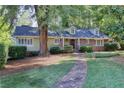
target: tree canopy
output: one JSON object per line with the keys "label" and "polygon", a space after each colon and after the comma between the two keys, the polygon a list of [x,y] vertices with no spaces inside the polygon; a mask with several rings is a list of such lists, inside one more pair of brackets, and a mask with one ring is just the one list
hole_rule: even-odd
{"label": "tree canopy", "polygon": [[11,32],[14,26],[14,21],[16,17],[18,10],[18,6],[0,6],[0,43],[2,43],[8,45],[10,44],[11,40]]}
{"label": "tree canopy", "polygon": [[[101,6],[97,6],[77,5],[70,5],[66,6],[62,5],[54,6],[44,5],[37,6],[25,6],[25,9],[27,9],[30,7],[35,10],[34,15],[33,13],[32,18],[36,15],[37,21],[39,25],[40,26],[44,24],[47,24],[49,29],[55,30],[62,29],[68,27],[72,25],[77,27],[80,28],[99,28],[100,30],[101,31],[107,34],[113,38],[117,41],[120,41],[124,36],[124,6],[104,6],[106,5]],[[20,11],[20,6],[11,6],[7,5],[9,6],[0,6],[0,16],[1,16],[0,20],[2,20],[0,24],[0,29],[1,33],[3,32],[2,29],[6,27],[9,29],[4,30],[7,31],[11,32],[12,28],[15,24],[14,23],[17,18]],[[22,15],[22,19],[20,22],[23,23],[23,22],[25,23],[27,22],[22,21],[26,16],[27,15],[25,12],[24,17]],[[30,25],[30,22],[29,23]]]}

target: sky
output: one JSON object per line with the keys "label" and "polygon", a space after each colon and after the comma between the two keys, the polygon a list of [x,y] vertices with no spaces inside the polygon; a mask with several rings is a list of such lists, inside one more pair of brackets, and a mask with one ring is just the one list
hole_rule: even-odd
{"label": "sky", "polygon": [[[21,4],[20,9],[17,20],[17,25],[21,26],[22,25],[28,25],[30,23],[32,24],[29,26],[35,27],[39,26],[37,25],[36,16],[32,17],[33,14],[34,16],[35,12],[34,7],[33,6],[29,6],[29,7],[25,9],[25,7],[26,6],[22,5]],[[23,20],[23,21],[22,22],[22,20]]]}

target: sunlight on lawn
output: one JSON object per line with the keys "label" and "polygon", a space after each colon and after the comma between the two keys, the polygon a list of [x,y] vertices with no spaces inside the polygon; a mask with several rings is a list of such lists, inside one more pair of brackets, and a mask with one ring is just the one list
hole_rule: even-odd
{"label": "sunlight on lawn", "polygon": [[63,61],[61,61],[60,64],[52,65],[44,67],[38,68],[37,68],[30,70],[22,72],[19,72],[15,74],[13,74],[6,76],[0,78],[0,87],[16,87],[14,88],[19,87],[17,88],[24,87],[54,87],[55,83],[60,79],[66,74],[67,74],[74,65],[74,61],[72,60],[65,61],[67,60]]}
{"label": "sunlight on lawn", "polygon": [[117,56],[121,55],[124,56],[124,51],[114,51],[108,52],[110,51],[106,51],[104,52],[96,52],[90,53],[86,53],[86,57],[91,58],[95,57],[98,58],[103,58],[110,57]]}
{"label": "sunlight on lawn", "polygon": [[87,73],[87,77],[84,85],[83,86],[83,87],[90,88],[111,88],[118,87],[116,88],[122,87],[123,89],[124,85],[124,66],[123,62],[122,64],[112,61],[111,61],[109,57],[114,57],[114,56],[118,57],[119,55],[123,55],[124,51],[117,51],[113,52],[95,52],[94,55],[95,53],[95,57],[93,60],[93,53],[87,53],[86,56],[88,57],[87,62],[88,69]]}

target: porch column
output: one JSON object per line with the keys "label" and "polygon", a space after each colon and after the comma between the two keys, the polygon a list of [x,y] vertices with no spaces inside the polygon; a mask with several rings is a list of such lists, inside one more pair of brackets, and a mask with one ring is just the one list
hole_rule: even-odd
{"label": "porch column", "polygon": [[80,49],[80,39],[78,37],[78,49]]}
{"label": "porch column", "polygon": [[64,38],[63,36],[62,45],[64,49]]}
{"label": "porch column", "polygon": [[87,39],[88,46],[90,44],[89,41],[89,39]]}
{"label": "porch column", "polygon": [[102,46],[104,46],[104,38],[103,41]]}

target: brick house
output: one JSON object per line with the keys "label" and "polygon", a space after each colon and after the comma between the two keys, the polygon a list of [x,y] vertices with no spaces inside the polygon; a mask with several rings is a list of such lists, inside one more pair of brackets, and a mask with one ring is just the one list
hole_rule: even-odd
{"label": "brick house", "polygon": [[[57,45],[61,47],[63,47],[65,45],[72,45],[75,50],[79,50],[80,46],[92,46],[94,51],[99,51],[104,50],[104,43],[109,41],[111,39],[108,36],[103,33],[99,32],[99,30],[97,29],[79,29],[73,28],[75,29],[66,29],[63,31],[50,31],[49,29],[48,34],[48,48],[52,47],[53,46]],[[16,45],[19,46],[27,46],[28,51],[39,51],[40,47],[39,40],[39,33],[37,29],[37,27],[23,26],[17,26],[14,33],[13,32],[13,36],[16,40]]]}

